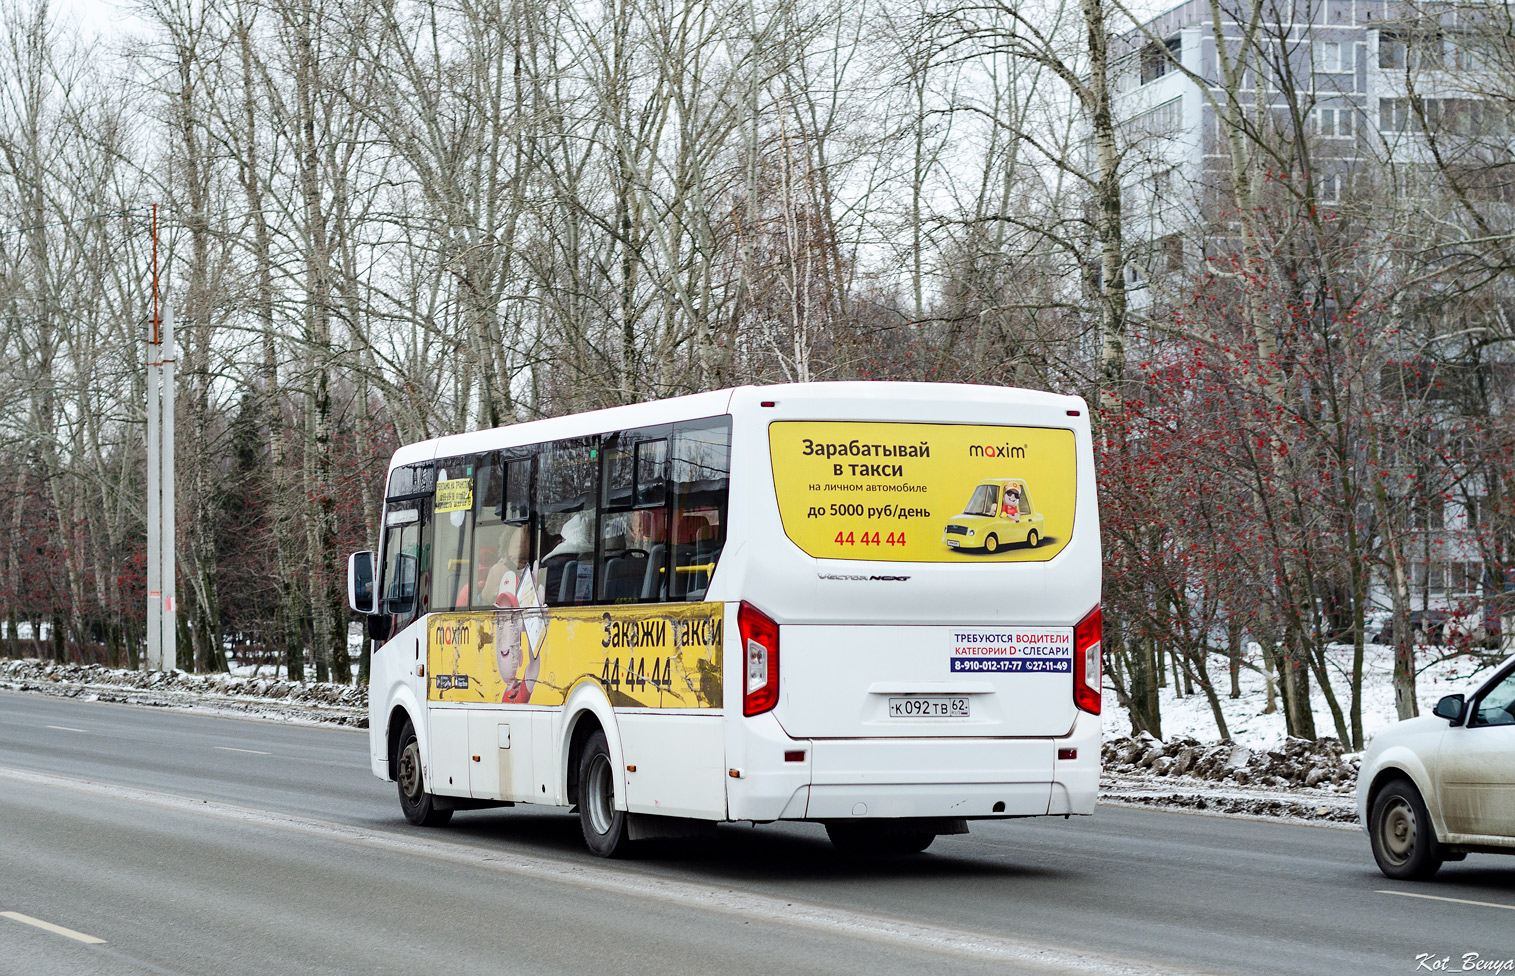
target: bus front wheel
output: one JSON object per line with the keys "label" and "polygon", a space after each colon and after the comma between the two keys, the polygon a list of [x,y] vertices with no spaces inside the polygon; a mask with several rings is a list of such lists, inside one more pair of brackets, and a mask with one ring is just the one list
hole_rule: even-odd
{"label": "bus front wheel", "polygon": [[999,549],[999,542],[996,535],[992,533],[985,537],[983,548],[986,553],[993,554]]}
{"label": "bus front wheel", "polygon": [[451,821],[453,810],[437,810],[433,795],[426,791],[418,742],[412,723],[408,719],[402,730],[397,749],[395,766],[401,807],[406,818],[412,825],[434,827],[444,826]]}
{"label": "bus front wheel", "polygon": [[602,857],[613,857],[625,852],[628,845],[626,812],[616,810],[614,792],[615,778],[607,741],[603,731],[595,731],[587,740],[580,758],[578,773],[578,806],[582,832],[586,843],[592,853]]}

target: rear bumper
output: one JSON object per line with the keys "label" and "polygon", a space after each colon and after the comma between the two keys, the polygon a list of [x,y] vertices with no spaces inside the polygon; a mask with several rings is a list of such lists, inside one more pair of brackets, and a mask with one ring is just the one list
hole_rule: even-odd
{"label": "rear bumper", "polygon": [[[775,722],[752,721],[741,778],[728,780],[728,811],[732,820],[832,820],[912,817],[943,817],[972,819],[1093,813],[1098,792],[1100,764],[1100,718],[1080,713],[1069,735],[1055,738],[954,738],[794,739],[784,735]],[[804,762],[783,762],[784,753],[804,751]],[[1075,759],[1057,759],[1060,750],[1075,750]]]}
{"label": "rear bumper", "polygon": [[803,815],[793,809],[784,819],[822,820],[844,820],[878,818],[961,818],[968,819],[1011,816],[1043,816],[1048,812],[1050,782],[1034,783],[974,784],[890,784],[880,786],[816,785],[808,788]]}

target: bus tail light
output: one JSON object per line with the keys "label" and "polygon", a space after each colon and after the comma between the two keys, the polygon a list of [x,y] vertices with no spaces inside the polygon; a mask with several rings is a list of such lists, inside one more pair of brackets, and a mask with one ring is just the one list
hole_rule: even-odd
{"label": "bus tail light", "polygon": [[1076,625],[1074,632],[1073,684],[1075,705],[1079,709],[1095,715],[1100,714],[1102,694],[1101,660],[1102,654],[1102,614],[1101,607],[1097,606]]}
{"label": "bus tail light", "polygon": [[779,655],[778,625],[755,607],[743,600],[738,608],[738,627],[743,649],[744,675],[743,716],[753,716],[771,710],[778,702]]}

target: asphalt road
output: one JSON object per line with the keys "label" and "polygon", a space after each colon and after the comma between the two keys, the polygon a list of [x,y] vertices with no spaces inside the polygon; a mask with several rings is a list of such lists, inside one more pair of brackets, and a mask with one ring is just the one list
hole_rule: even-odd
{"label": "asphalt road", "polygon": [[1458,970],[1515,959],[1515,857],[1473,855],[1424,884],[1392,883],[1377,873],[1360,832],[1103,806],[1094,818],[975,823],[969,836],[940,838],[925,856],[860,864],[838,857],[815,825],[724,826],[715,841],[664,843],[625,861],[602,862],[583,851],[576,816],[528,807],[459,813],[445,830],[412,829],[400,816],[393,786],[370,776],[365,733],[0,693],[0,974],[569,973],[1040,973],[1044,972],[1384,974]]}

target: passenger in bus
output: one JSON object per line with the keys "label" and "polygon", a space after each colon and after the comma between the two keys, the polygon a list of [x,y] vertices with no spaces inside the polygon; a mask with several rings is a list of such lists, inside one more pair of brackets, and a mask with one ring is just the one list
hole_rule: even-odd
{"label": "passenger in bus", "polygon": [[554,605],[586,602],[590,597],[587,586],[592,579],[592,555],[595,549],[594,532],[594,516],[592,512],[580,511],[571,515],[562,526],[560,540],[542,559],[542,570],[546,583],[545,595],[548,602]]}
{"label": "passenger in bus", "polygon": [[562,526],[561,540],[543,559],[550,559],[562,555],[577,555],[594,551],[593,528],[594,519],[590,512],[580,511],[572,514]]}
{"label": "passenger in bus", "polygon": [[501,528],[497,549],[498,559],[490,569],[485,581],[482,595],[494,594],[493,603],[496,608],[514,608],[522,605],[520,590],[529,557],[529,533],[525,525],[507,525]]}

